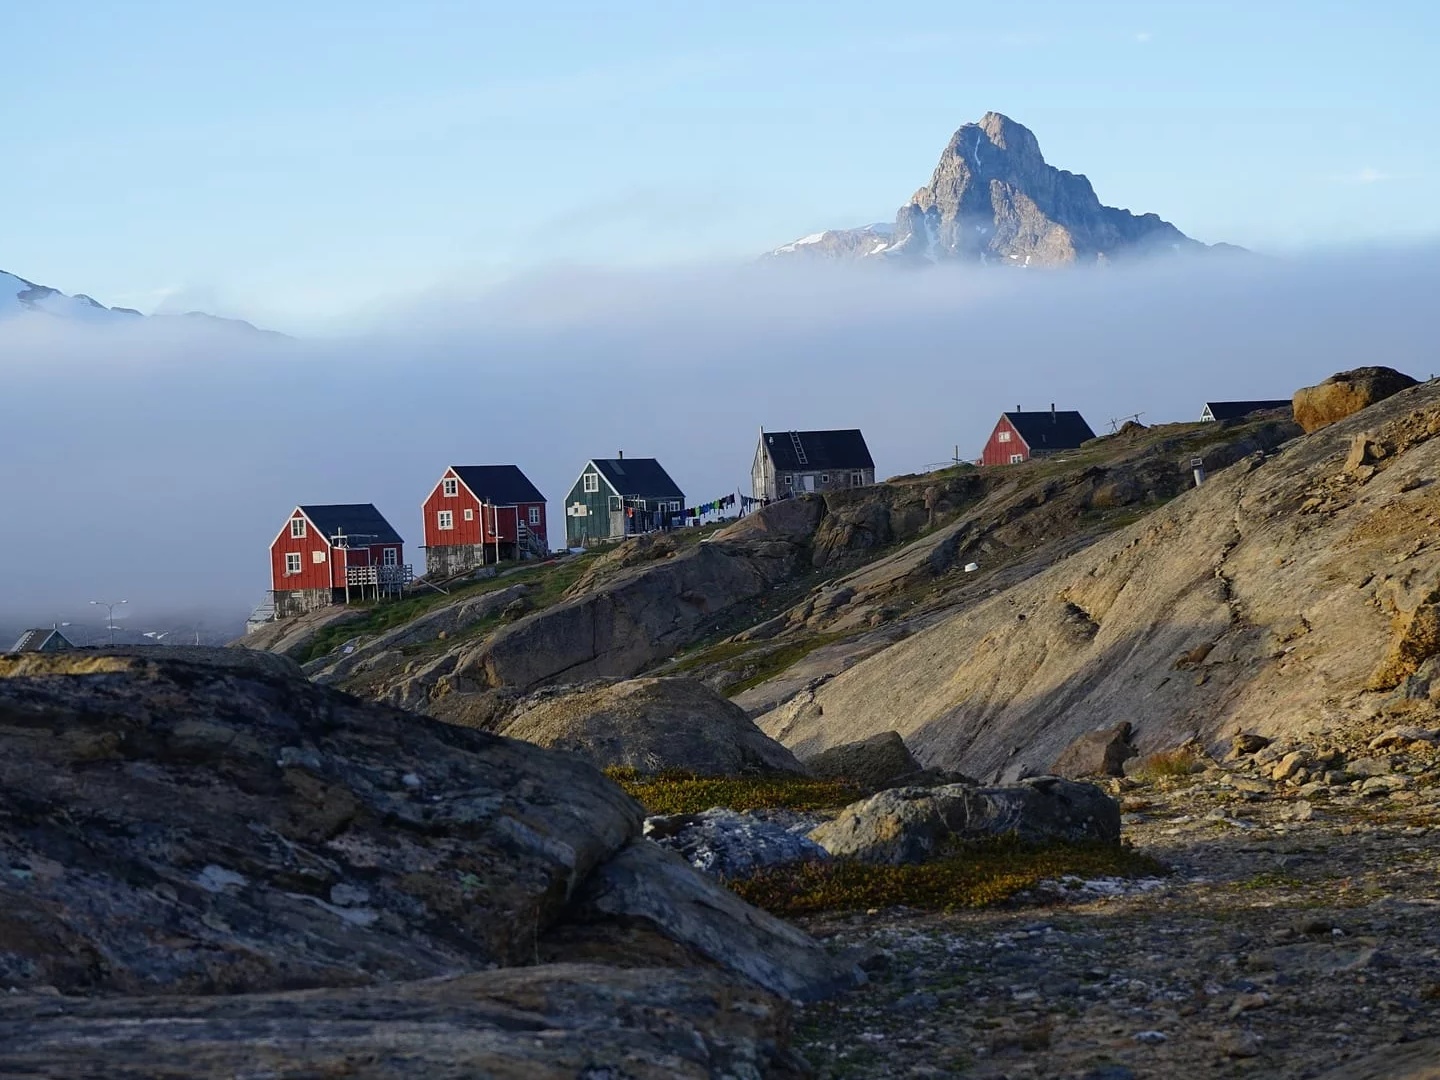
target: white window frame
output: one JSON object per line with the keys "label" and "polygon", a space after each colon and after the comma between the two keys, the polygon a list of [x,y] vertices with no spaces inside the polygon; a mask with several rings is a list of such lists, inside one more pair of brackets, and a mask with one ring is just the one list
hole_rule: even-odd
{"label": "white window frame", "polygon": [[463,519],[466,521],[474,521],[474,512],[473,508],[465,508],[463,512]]}
{"label": "white window frame", "polygon": [[447,510],[442,510],[437,512],[437,529],[444,531],[448,531],[453,530],[454,525],[453,518],[453,511]]}
{"label": "white window frame", "polygon": [[458,496],[458,479],[454,478],[444,478],[442,481],[442,492],[443,496],[449,498]]}
{"label": "white window frame", "polygon": [[528,525],[535,526],[540,524],[540,508],[537,506],[531,506],[528,510]]}
{"label": "white window frame", "polygon": [[823,484],[828,484],[830,479],[828,472],[820,475],[820,482]]}
{"label": "white window frame", "polygon": [[584,493],[595,493],[599,491],[599,477],[597,473],[591,472],[587,472],[582,479]]}
{"label": "white window frame", "polygon": [[609,508],[610,512],[618,512],[624,509],[622,497],[612,495],[609,498]]}
{"label": "white window frame", "polygon": [[1011,432],[1007,430],[1002,430],[997,433],[997,442],[1007,442],[1011,441]]}
{"label": "white window frame", "polygon": [[784,484],[788,487],[793,486],[794,482],[794,476],[791,474],[784,474]]}
{"label": "white window frame", "polygon": [[398,550],[393,547],[387,547],[383,549],[383,557],[382,561],[384,566],[391,567],[398,566]]}
{"label": "white window frame", "polygon": [[285,556],[286,565],[285,570],[285,576],[295,576],[301,574],[303,569],[302,552],[287,552]]}
{"label": "white window frame", "polygon": [[1026,459],[1024,454],[1020,453],[1015,453],[1010,455],[1009,464],[1016,464],[1023,463]]}
{"label": "white window frame", "polygon": [[852,471],[850,474],[850,486],[861,486],[863,483],[863,473],[859,471]]}
{"label": "white window frame", "polygon": [[292,539],[304,539],[307,535],[306,519],[303,517],[295,517],[290,520],[290,535]]}

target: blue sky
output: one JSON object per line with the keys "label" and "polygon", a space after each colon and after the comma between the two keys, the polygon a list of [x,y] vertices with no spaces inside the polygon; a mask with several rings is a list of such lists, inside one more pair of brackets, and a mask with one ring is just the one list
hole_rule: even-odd
{"label": "blue sky", "polygon": [[141,1],[24,6],[0,41],[1,268],[112,304],[206,309],[304,333],[433,288],[476,288],[556,262],[629,267],[740,258],[817,229],[886,220],[927,177],[952,130],[994,108],[1034,129],[1050,162],[1088,175],[1104,202],[1164,215],[1196,238],[1280,251],[1440,235],[1434,46],[1440,39],[1440,4],[1414,2],[930,2],[887,5],[836,0],[503,4],[433,0],[398,3],[257,0],[241,5]]}

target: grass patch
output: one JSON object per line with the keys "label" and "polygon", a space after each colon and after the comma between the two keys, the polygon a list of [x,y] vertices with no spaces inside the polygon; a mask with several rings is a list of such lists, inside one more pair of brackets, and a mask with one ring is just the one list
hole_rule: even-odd
{"label": "grass patch", "polygon": [[817,649],[844,639],[850,635],[843,633],[823,633],[813,635],[805,639],[780,646],[749,662],[733,662],[725,666],[731,670],[748,672],[744,678],[726,687],[724,693],[729,697],[733,697],[782,673]]}
{"label": "grass patch", "polygon": [[946,911],[985,907],[1003,903],[1045,881],[1072,874],[1083,878],[1159,876],[1167,872],[1162,864],[1127,847],[1107,844],[1027,845],[1009,837],[961,845],[950,855],[922,864],[897,866],[875,865],[847,859],[790,864],[766,870],[746,879],[727,881],[728,887],[752,904],[784,917],[833,912],[862,911],[903,906],[925,910]]}
{"label": "grass patch", "polygon": [[787,809],[799,811],[829,810],[846,805],[863,797],[863,792],[855,785],[839,780],[823,780],[780,774],[732,778],[701,777],[680,770],[642,777],[630,769],[609,769],[606,773],[643,806],[648,814],[696,813],[715,807],[723,807],[740,812],[757,809]]}
{"label": "grass patch", "polygon": [[1193,749],[1188,747],[1182,747],[1172,750],[1159,752],[1142,759],[1130,773],[1131,778],[1145,782],[1152,782],[1162,779],[1187,777],[1193,774],[1204,771],[1205,763]]}

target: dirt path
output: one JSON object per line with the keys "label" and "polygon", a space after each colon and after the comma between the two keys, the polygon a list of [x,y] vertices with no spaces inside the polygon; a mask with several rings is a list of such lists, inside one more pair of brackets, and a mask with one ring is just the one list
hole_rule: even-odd
{"label": "dirt path", "polygon": [[1234,777],[1211,770],[1198,779],[1163,782],[1171,790],[1136,789],[1125,795],[1129,841],[1175,868],[1166,880],[1059,886],[1057,894],[1020,909],[940,915],[898,912],[813,920],[806,927],[838,944],[871,949],[872,985],[848,997],[802,1014],[799,1047],[823,1077],[959,1077],[1052,1080],[1187,1080],[1191,1077],[1313,1078],[1369,1051],[1440,1034],[1440,785],[1364,797],[1351,788],[1309,797],[1234,788]]}

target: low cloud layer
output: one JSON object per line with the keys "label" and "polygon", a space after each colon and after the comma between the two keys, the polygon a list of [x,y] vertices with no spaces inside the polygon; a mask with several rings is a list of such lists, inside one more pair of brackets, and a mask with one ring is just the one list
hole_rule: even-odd
{"label": "low cloud layer", "polygon": [[432,295],[390,315],[383,326],[344,342],[275,341],[199,326],[132,325],[104,330],[29,318],[0,323],[0,546],[8,572],[0,578],[0,624],[71,617],[96,596],[129,598],[132,617],[180,608],[243,616],[268,588],[267,548],[295,503],[374,501],[407,539],[407,558],[422,566],[420,503],[447,464],[518,462],[551,500],[551,537],[563,536],[562,499],[587,457],[658,456],[693,502],[745,489],[758,428],[863,427],[882,476],[915,471],[952,455],[974,458],[1002,408],[1079,408],[1098,432],[1137,412],[1145,423],[1195,419],[1205,399],[1283,397],[1344,367],[1384,363],[1425,379],[1436,364],[1428,310],[1440,281],[1440,251],[1417,250],[1326,255],[1302,260],[1213,259],[1061,273],[932,271],[766,265],[653,273],[552,272],[481,295]]}

